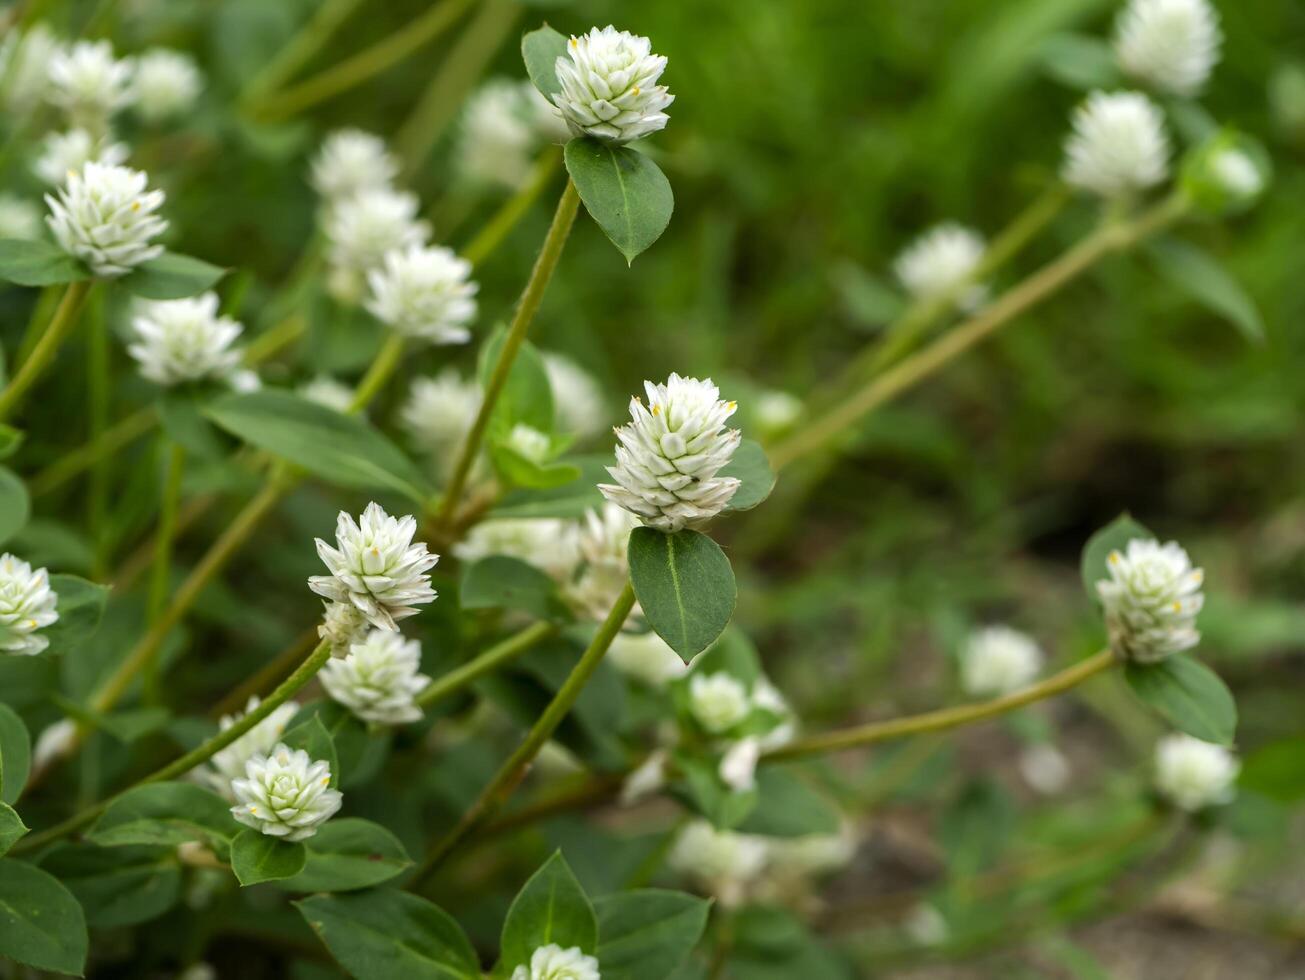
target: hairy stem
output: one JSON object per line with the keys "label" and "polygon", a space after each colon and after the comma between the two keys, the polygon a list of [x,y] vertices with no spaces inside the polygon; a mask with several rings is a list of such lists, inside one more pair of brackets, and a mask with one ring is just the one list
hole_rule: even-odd
{"label": "hairy stem", "polygon": [[67,285],[51,319],[32,351],[0,394],[0,423],[9,419],[29,390],[51,364],[58,351],[76,325],[80,311],[94,280],[81,280]]}

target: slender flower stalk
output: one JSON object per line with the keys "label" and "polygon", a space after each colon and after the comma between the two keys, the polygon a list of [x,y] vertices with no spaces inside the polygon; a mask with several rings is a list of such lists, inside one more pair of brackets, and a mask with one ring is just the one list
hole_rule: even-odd
{"label": "slender flower stalk", "polygon": [[497,248],[527,212],[550,182],[561,164],[562,156],[560,147],[548,147],[538,157],[525,184],[505,202],[486,223],[461,252],[463,258],[472,263],[473,268],[484,262]]}
{"label": "slender flower stalk", "polygon": [[238,99],[241,104],[252,104],[265,97],[285,83],[331,40],[338,29],[360,4],[363,0],[324,0],[305,24],[264,67],[250,78]]}
{"label": "slender flower stalk", "polygon": [[50,365],[58,351],[77,323],[78,315],[92,285],[92,279],[68,283],[58,306],[36,345],[5,388],[0,393],[0,423],[10,418],[29,390]]}
{"label": "slender flower stalk", "polygon": [[[92,290],[86,304],[85,317],[87,321],[87,431],[89,440],[93,443],[99,440],[107,426],[111,397],[110,362],[111,356],[103,290]],[[95,577],[102,577],[107,564],[109,539],[106,530],[108,505],[109,457],[102,456],[91,469],[87,483],[88,495],[87,507],[89,535],[93,548],[92,570]]]}
{"label": "slender flower stalk", "polygon": [[553,623],[539,622],[527,627],[489,648],[466,663],[436,679],[415,698],[417,705],[424,708],[464,689],[482,676],[517,658],[557,632],[557,628]]}

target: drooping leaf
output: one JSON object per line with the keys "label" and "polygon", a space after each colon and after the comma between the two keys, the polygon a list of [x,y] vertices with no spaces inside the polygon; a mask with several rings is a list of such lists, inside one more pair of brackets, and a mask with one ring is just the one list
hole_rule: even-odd
{"label": "drooping leaf", "polygon": [[1147,248],[1156,267],[1164,277],[1207,309],[1221,317],[1237,329],[1249,341],[1261,345],[1265,339],[1265,326],[1255,303],[1242,287],[1212,255],[1190,243],[1171,238],[1152,241]]}
{"label": "drooping leaf", "polygon": [[504,922],[501,941],[501,966],[509,973],[517,966],[528,963],[534,949],[555,943],[563,948],[578,947],[585,953],[593,955],[597,945],[597,922],[592,904],[560,853],[556,851],[526,883],[514,899]]}
{"label": "drooping leaf", "polygon": [[230,851],[231,868],[242,886],[246,886],[290,878],[300,873],[306,865],[306,848],[302,842],[292,842],[270,836],[252,828],[246,828],[232,840]]}
{"label": "drooping leaf", "polygon": [[0,862],[0,957],[8,957],[27,966],[78,976],[82,976],[88,948],[87,928],[82,908],[69,890],[49,873],[32,865],[4,857]]}
{"label": "drooping leaf", "polygon": [[306,843],[306,862],[302,871],[279,884],[288,890],[307,892],[332,892],[353,890],[375,886],[401,873],[412,864],[403,846],[396,837],[381,825],[359,818],[339,818],[326,822]]}
{"label": "drooping leaf", "polygon": [[530,79],[537,89],[548,99],[562,88],[556,76],[555,66],[557,58],[566,55],[568,41],[566,37],[546,24],[523,35],[521,47],[523,59]]}
{"label": "drooping leaf", "polygon": [[6,854],[13,845],[29,831],[19,815],[12,807],[5,803],[0,803],[0,856]]}
{"label": "drooping leaf", "polygon": [[463,570],[459,598],[463,609],[520,609],[542,619],[555,619],[565,615],[565,608],[558,597],[556,584],[547,574],[522,560],[504,555],[492,555],[468,565]]}
{"label": "drooping leaf", "polygon": [[1187,654],[1174,654],[1154,664],[1129,663],[1125,670],[1125,677],[1134,693],[1179,730],[1202,740],[1228,746],[1233,744],[1237,722],[1237,708],[1231,693],[1218,675]]}
{"label": "drooping leaf", "polygon": [[109,593],[108,587],[72,575],[56,574],[50,576],[50,586],[57,594],[58,621],[43,630],[42,634],[50,641],[49,651],[54,654],[63,654],[75,651],[80,646],[88,641],[98,630]]}
{"label": "drooping leaf", "polygon": [[1149,530],[1125,513],[1092,535],[1082,551],[1080,563],[1081,578],[1087,594],[1094,602],[1098,599],[1096,582],[1109,577],[1107,562],[1109,554],[1116,550],[1123,551],[1132,539],[1153,539],[1154,535]]}
{"label": "drooping leaf", "polygon": [[566,167],[587,210],[607,236],[630,263],[658,239],[669,223],[674,207],[673,195],[669,181],[649,157],[627,146],[613,145],[588,137],[570,140],[564,151]]}
{"label": "drooping leaf", "polygon": [[140,844],[153,845],[176,845],[199,838],[223,847],[238,833],[239,826],[229,812],[230,804],[217,795],[195,784],[183,782],[160,782],[141,785],[128,790],[110,804],[86,836],[92,841],[104,847]]}
{"label": "drooping leaf", "polygon": [[76,897],[85,911],[88,924],[94,928],[118,928],[150,921],[165,913],[180,900],[182,880],[181,870],[173,848],[143,846],[104,848],[91,844],[63,844],[41,858],[41,867],[57,877]]}
{"label": "drooping leaf", "polygon": [[31,742],[29,733],[24,723],[17,713],[6,704],[0,703],[0,801],[9,804],[17,803],[27,780],[30,766]]}
{"label": "drooping leaf", "polygon": [[744,439],[740,443],[729,463],[719,471],[718,476],[739,478],[742,483],[728,503],[728,509],[738,511],[749,510],[764,501],[772,491],[776,481],[776,476],[761,445],[753,440]]}
{"label": "drooping leaf", "polygon": [[25,526],[30,515],[30,499],[24,483],[16,474],[4,467],[0,467],[0,546],[6,542]]}
{"label": "drooping leaf", "polygon": [[174,300],[194,296],[212,287],[226,274],[227,270],[192,257],[170,252],[165,252],[156,258],[144,263],[119,280],[123,288],[134,295],[153,300]]}
{"label": "drooping leaf", "polygon": [[660,636],[687,661],[709,646],[723,631],[733,612],[737,595],[735,579],[728,559],[712,539],[696,531],[683,530],[673,535],[641,526],[632,532],[629,545],[630,573],[636,595],[648,621]]}
{"label": "drooping leaf", "polygon": [[711,902],[690,895],[666,890],[642,889],[600,897],[593,902],[600,930],[597,955],[603,980],[660,980],[674,975],[698,942],[705,928]]}
{"label": "drooping leaf", "polygon": [[26,286],[45,286],[67,283],[90,278],[90,273],[81,263],[55,244],[41,240],[33,241],[5,239],[0,241],[0,279]]}

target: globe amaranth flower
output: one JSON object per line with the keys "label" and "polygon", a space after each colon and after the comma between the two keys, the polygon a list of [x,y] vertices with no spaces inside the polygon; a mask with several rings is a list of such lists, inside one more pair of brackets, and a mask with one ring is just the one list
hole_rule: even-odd
{"label": "globe amaranth flower", "polygon": [[994,625],[977,630],[968,637],[960,652],[961,681],[966,692],[975,696],[997,696],[1017,690],[1031,683],[1040,671],[1043,661],[1043,654],[1036,642],[1026,634],[1002,625]]}
{"label": "globe amaranth flower", "polygon": [[81,171],[88,162],[116,166],[125,162],[129,154],[127,146],[106,137],[97,139],[84,129],[74,129],[61,133],[53,133],[46,137],[42,144],[42,148],[33,165],[33,171],[43,182],[54,187],[60,187],[71,174]]}
{"label": "globe amaranth flower", "polygon": [[317,375],[299,387],[298,392],[303,398],[342,413],[347,412],[353,403],[354,390],[348,385],[328,375]]}
{"label": "globe amaranth flower", "polygon": [[621,632],[613,640],[606,658],[621,673],[634,678],[653,688],[662,688],[670,681],[683,675],[688,667],[679,655],[654,631],[640,633]]}
{"label": "globe amaranth flower", "polygon": [[742,682],[730,674],[722,671],[710,674],[695,673],[689,684],[689,710],[696,722],[708,733],[720,734],[734,727],[747,718],[751,711],[752,705],[747,689]]}
{"label": "globe amaranth flower", "polygon": [[1102,603],[1111,647],[1118,656],[1142,663],[1156,662],[1170,655],[1196,646],[1201,636],[1195,627],[1196,617],[1203,605],[1203,570],[1193,567],[1187,552],[1174,541],[1161,545],[1155,540],[1133,539],[1123,551],[1112,551],[1107,558],[1108,578],[1095,583]]}
{"label": "globe amaranth flower", "polygon": [[255,754],[245,763],[245,777],[233,780],[232,789],[237,802],[230,810],[236,820],[266,835],[289,841],[301,841],[313,836],[321,825],[340,809],[343,794],[330,787],[331,775],[329,762],[312,760],[306,751],[276,744],[269,754]]}
{"label": "globe amaranth flower", "polygon": [[406,640],[398,633],[373,629],[362,640],[351,645],[347,656],[329,661],[324,665],[319,674],[323,686],[332,699],[347,708],[362,721],[382,725],[395,725],[421,720],[422,710],[414,698],[430,684],[430,678],[420,673],[421,649],[417,640]]}
{"label": "globe amaranth flower", "polygon": [[1119,197],[1140,191],[1163,181],[1168,174],[1169,144],[1161,112],[1145,95],[1133,92],[1107,93],[1094,91],[1075,111],[1072,131],[1066,143],[1062,177],[1068,184],[1091,191],[1107,198]]}
{"label": "globe amaranth flower", "polygon": [[[588,510],[579,523],[577,544],[581,566],[579,574],[563,589],[567,601],[578,614],[597,621],[604,620],[628,579],[629,571],[627,552],[630,533],[639,523],[637,517],[615,503],[605,502],[601,508]],[[642,615],[636,605],[635,615]]]}
{"label": "globe amaranth flower", "polygon": [[479,184],[495,184],[515,189],[523,186],[531,174],[535,151],[546,142],[564,142],[571,137],[553,104],[547,101],[530,82],[496,78],[487,82],[468,98],[459,129],[455,160],[460,173],[469,181]]}
{"label": "globe amaranth flower", "polygon": [[87,265],[95,275],[107,278],[125,275],[135,267],[160,255],[163,247],[152,243],[167,227],[167,222],[155,213],[164,202],[162,190],[148,190],[146,174],[129,168],[88,162],[80,172],[70,174],[57,196],[44,196],[51,213],[46,220],[60,246]]}
{"label": "globe amaranth flower", "polygon": [[475,296],[479,286],[470,279],[471,264],[448,248],[413,245],[404,249],[386,252],[380,267],[372,269],[367,276],[370,293],[365,305],[372,314],[399,333],[439,344],[465,343],[471,336],[468,326],[475,318],[477,310]]}
{"label": "globe amaranth flower", "polygon": [[317,552],[332,574],[309,578],[309,586],[314,592],[334,601],[351,603],[360,610],[372,625],[382,630],[397,631],[396,621],[417,614],[415,606],[433,601],[436,597],[427,571],[437,563],[438,555],[429,554],[424,543],[411,543],[418,526],[411,515],[398,519],[390,516],[374,501],[367,506],[358,524],[348,513],[340,512],[336,528],[337,548],[316,538]]}
{"label": "globe amaranth flower", "polygon": [[10,26],[0,45],[0,96],[6,108],[16,114],[25,114],[43,100],[50,88],[49,64],[62,45],[44,24],[38,22],[24,32]]}
{"label": "globe amaranth flower", "polygon": [[42,225],[40,209],[32,202],[12,194],[0,193],[0,239],[34,240],[40,236]]}
{"label": "globe amaranth flower", "polygon": [[610,421],[609,408],[601,389],[592,376],[568,357],[552,352],[543,352],[543,361],[553,395],[559,426],[562,430],[579,438],[589,438],[606,429]]}
{"label": "globe amaranth flower", "polygon": [[1121,66],[1129,75],[1162,91],[1182,96],[1193,96],[1203,87],[1218,59],[1221,37],[1217,15],[1208,0],[1132,0],[1118,17],[1114,43],[1116,55]]}
{"label": "globe amaranth flower", "polygon": [[515,558],[541,569],[560,582],[565,581],[574,571],[579,558],[577,547],[577,528],[572,522],[549,518],[498,518],[484,521],[473,526],[462,540],[453,546],[453,553],[461,562],[470,563],[495,555]]}
{"label": "globe amaranth flower", "polygon": [[381,138],[363,131],[352,128],[337,130],[327,135],[311,164],[310,179],[315,190],[329,201],[337,201],[371,190],[386,190],[399,171],[399,165]]}
{"label": "globe amaranth flower", "polygon": [[418,447],[432,454],[441,455],[457,448],[470,428],[479,410],[482,399],[481,389],[475,382],[462,380],[455,369],[447,368],[434,377],[421,377],[414,380],[400,412],[400,422]]}
{"label": "globe amaranth flower", "polygon": [[156,122],[178,116],[190,109],[197,99],[203,87],[203,78],[193,59],[187,54],[164,48],[156,48],[143,53],[137,61],[132,88],[135,101],[134,109],[145,121]]}
{"label": "globe amaranth flower", "polygon": [[644,524],[668,532],[701,527],[726,506],[741,483],[737,478],[716,476],[734,454],[742,437],[738,431],[724,428],[726,420],[736,411],[737,403],[720,401],[718,388],[710,381],[671,375],[666,384],[644,383],[649,401],[647,409],[636,396],[630,403],[631,422],[616,429],[619,444],[616,448],[617,466],[607,468],[616,483],[598,485],[604,496],[640,517]]}
{"label": "globe amaranth flower", "polygon": [[752,407],[752,417],[763,435],[768,436],[776,436],[791,430],[802,416],[803,404],[799,398],[788,392],[780,390],[765,390],[758,394]]}
{"label": "globe amaranth flower", "polygon": [[[268,753],[280,742],[286,728],[299,710],[298,702],[288,701],[277,707],[265,718],[229,745],[214,754],[207,766],[194,772],[194,777],[233,804],[236,800],[232,782],[245,775],[246,763],[256,755]],[[260,706],[260,698],[251,695],[244,712],[222,716],[219,722],[219,731],[225,731]]]}
{"label": "globe amaranth flower", "polygon": [[720,781],[735,792],[748,792],[756,787],[755,773],[762,749],[760,738],[753,736],[747,736],[734,742],[728,747],[719,764],[718,773]]}
{"label": "globe amaranth flower", "polygon": [[1185,734],[1175,733],[1165,737],[1157,744],[1155,759],[1155,779],[1158,792],[1176,806],[1186,811],[1196,811],[1212,805],[1227,803],[1232,799],[1240,764],[1233,753],[1222,747]]}
{"label": "globe amaranth flower", "polygon": [[550,944],[533,950],[529,965],[517,965],[509,980],[600,980],[599,961],[594,957],[586,954],[578,947],[563,948],[556,944]]}
{"label": "globe amaranth flower", "polygon": [[112,114],[132,100],[131,82],[134,67],[130,59],[116,60],[110,42],[102,41],[78,41],[67,49],[57,50],[51,55],[48,68],[50,87],[47,96],[51,102],[65,111],[76,125],[83,126],[102,132]]}
{"label": "globe amaranth flower", "polygon": [[1234,147],[1229,147],[1214,154],[1209,163],[1211,173],[1219,182],[1225,192],[1232,198],[1242,200],[1254,198],[1262,191],[1265,181],[1264,175],[1249,154]]}
{"label": "globe amaranth flower", "polygon": [[667,58],[652,53],[650,40],[610,26],[602,29],[592,28],[588,34],[569,38],[566,56],[557,57],[555,69],[561,90],[551,97],[574,136],[587,136],[614,143],[626,143],[663,129],[670,119],[663,110],[675,100],[665,86],[657,83],[666,66]]}
{"label": "globe amaranth flower", "polygon": [[1021,753],[1018,760],[1019,771],[1025,782],[1037,792],[1046,795],[1051,795],[1061,792],[1068,784],[1071,774],[1070,763],[1064,754],[1051,743],[1038,743],[1025,748]]}
{"label": "globe amaranth flower", "polygon": [[242,324],[218,314],[219,299],[215,293],[208,292],[188,299],[143,302],[132,322],[134,342],[128,345],[128,352],[138,362],[142,375],[155,383],[166,386],[229,375],[238,365],[241,355],[232,345],[242,332]]}
{"label": "globe amaranth flower", "polygon": [[693,881],[700,887],[717,897],[723,905],[735,906],[745,898],[748,889],[764,871],[768,857],[767,841],[762,837],[717,829],[706,820],[696,819],[688,824],[677,836],[667,856],[667,863],[675,871]]}
{"label": "globe amaranth flower", "polygon": [[360,277],[379,267],[390,252],[421,245],[431,233],[428,223],[418,218],[419,202],[414,195],[383,186],[364,188],[352,195],[335,200],[325,214],[325,232],[330,242],[329,260],[335,266]]}
{"label": "globe amaranth flower", "polygon": [[964,310],[975,310],[986,298],[986,289],[981,285],[969,282],[984,257],[986,244],[982,236],[973,230],[955,223],[945,223],[930,229],[909,245],[895,260],[893,268],[898,279],[912,296],[921,300],[937,300],[952,294],[957,305]]}
{"label": "globe amaranth flower", "polygon": [[7,552],[0,556],[0,654],[17,655],[35,655],[45,650],[49,644],[48,638],[39,634],[40,630],[58,621],[57,603],[58,596],[50,587],[48,571],[43,568],[33,570],[30,564]]}

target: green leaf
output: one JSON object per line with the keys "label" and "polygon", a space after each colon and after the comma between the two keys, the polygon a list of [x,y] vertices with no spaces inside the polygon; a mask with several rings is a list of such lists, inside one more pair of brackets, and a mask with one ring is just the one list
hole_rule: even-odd
{"label": "green leaf", "polygon": [[11,805],[19,799],[26,782],[30,767],[31,742],[29,733],[22,719],[7,705],[0,703],[0,801]]}
{"label": "green leaf", "polygon": [[1131,540],[1140,539],[1147,540],[1154,539],[1154,534],[1125,513],[1092,535],[1082,551],[1080,563],[1081,578],[1085,589],[1094,602],[1098,600],[1096,582],[1109,577],[1107,562],[1110,553],[1117,550],[1123,551]]}
{"label": "green leaf", "polygon": [[227,270],[192,257],[169,252],[165,252],[156,258],[144,263],[119,280],[125,290],[137,296],[154,300],[173,300],[194,296],[212,287],[226,274]]}
{"label": "green leaf", "polygon": [[954,880],[967,878],[995,863],[1008,844],[1015,822],[1014,805],[1005,791],[995,782],[984,780],[969,783],[951,806],[943,813],[939,835],[947,856],[948,874]]}
{"label": "green leaf", "polygon": [[719,767],[717,761],[678,750],[674,755],[676,766],[683,778],[671,786],[673,794],[689,808],[700,814],[719,830],[731,830],[743,824],[756,809],[759,799],[758,789],[737,791],[723,783],[719,775]]}
{"label": "green leaf", "polygon": [[[529,341],[523,341],[509,370],[507,380],[495,404],[489,423],[489,433],[504,439],[515,425],[523,424],[549,435],[553,432],[555,407],[552,388],[542,355]],[[482,388],[486,386],[499,358],[507,336],[507,328],[500,324],[482,345],[478,353],[477,376]]]}
{"label": "green leaf", "polygon": [[292,842],[270,836],[252,828],[246,828],[232,840],[230,852],[231,867],[241,885],[246,886],[290,878],[304,870],[306,862],[306,848],[302,842]]}
{"label": "green leaf", "polygon": [[537,89],[551,102],[551,96],[562,89],[556,75],[555,66],[557,58],[566,56],[568,39],[547,24],[523,35],[521,46],[523,59],[530,79]]}
{"label": "green leaf", "polygon": [[1150,242],[1147,250],[1158,271],[1175,286],[1210,311],[1220,316],[1241,332],[1248,341],[1261,345],[1265,339],[1264,322],[1254,302],[1241,286],[1212,255],[1189,243],[1171,238]]}
{"label": "green leaf", "polygon": [[25,526],[30,515],[30,503],[29,496],[23,481],[7,468],[0,467],[0,544],[4,543]]}
{"label": "green leaf", "polygon": [[509,446],[500,444],[490,444],[490,455],[496,471],[508,486],[538,489],[548,489],[570,484],[580,478],[581,472],[578,467],[562,462],[538,462],[524,456]]}
{"label": "green leaf", "polygon": [[421,504],[432,494],[428,480],[397,447],[366,422],[283,391],[265,389],[258,392],[228,395],[215,401],[204,411],[217,425],[241,439],[294,463],[336,485],[362,489],[382,489],[396,491]]}
{"label": "green leaf", "polygon": [[171,440],[183,448],[187,453],[200,459],[215,460],[222,458],[225,453],[223,442],[213,425],[202,413],[205,402],[196,392],[184,389],[169,389],[161,394],[156,405],[161,426]]}
{"label": "green leaf", "polygon": [[555,943],[563,948],[578,947],[586,954],[593,954],[597,945],[597,922],[592,904],[559,851],[555,852],[526,883],[514,899],[504,922],[501,941],[501,967],[510,972],[517,966],[528,963],[534,949]]}
{"label": "green leaf", "polygon": [[666,890],[647,889],[630,891],[598,898],[593,902],[598,921],[599,942],[597,952],[602,980],[662,980],[675,974],[700,939],[705,928],[711,902],[687,894]]}
{"label": "green leaf", "polygon": [[38,240],[32,241],[5,239],[0,241],[0,279],[26,286],[46,286],[72,282],[91,278],[89,271],[68,253],[52,243]]}
{"label": "green leaf", "polygon": [[589,137],[572,139],[565,147],[564,155],[566,167],[588,212],[630,263],[660,237],[670,221],[674,204],[672,190],[666,177],[649,157],[626,146],[611,145]]}
{"label": "green leaf", "polygon": [[82,977],[87,953],[88,939],[85,919],[81,906],[65,886],[47,872],[29,864],[6,858],[0,860],[0,957],[9,957],[21,964]]}
{"label": "green leaf", "polygon": [[764,501],[770,494],[776,482],[776,476],[761,445],[753,440],[744,439],[740,443],[729,463],[719,471],[718,476],[739,478],[742,483],[728,503],[728,509],[738,511],[749,510]]}
{"label": "green leaf", "polygon": [[291,749],[303,749],[313,761],[326,761],[330,769],[330,787],[338,787],[341,775],[339,762],[332,736],[319,716],[314,716],[288,729],[279,740]]}
{"label": "green leaf", "polygon": [[1155,664],[1127,664],[1124,672],[1127,682],[1135,694],[1179,730],[1202,740],[1226,746],[1233,744],[1237,721],[1237,709],[1232,694],[1217,674],[1186,654],[1174,654]]}
{"label": "green leaf", "polygon": [[1039,46],[1037,54],[1043,71],[1049,76],[1067,86],[1083,91],[1115,87],[1119,82],[1119,68],[1113,49],[1106,41],[1094,36],[1072,33],[1059,33],[1045,38]]}
{"label": "green leaf", "polygon": [[0,856],[6,854],[16,841],[22,838],[29,830],[23,822],[18,813],[5,803],[0,803]]}
{"label": "green leaf", "polygon": [[303,871],[279,883],[284,889],[303,892],[331,892],[355,890],[375,886],[400,874],[412,864],[401,842],[383,826],[362,818],[339,818],[326,822],[305,844],[307,855]]}
{"label": "green leaf", "polygon": [[[24,432],[7,424],[0,423],[0,460],[8,458],[14,454],[21,446],[25,438]],[[0,387],[4,384],[2,369],[0,370]]]}
{"label": "green leaf", "polygon": [[602,508],[603,498],[596,485],[609,479],[605,466],[612,462],[611,454],[568,457],[560,462],[577,467],[580,474],[578,479],[557,487],[547,488],[522,488],[509,491],[491,511],[492,517],[517,517],[524,518],[547,517],[575,519],[583,517],[587,511]]}
{"label": "green leaf", "polygon": [[555,583],[547,574],[519,559],[503,555],[492,555],[464,567],[459,592],[459,599],[463,609],[518,609],[526,611],[541,619],[555,619],[566,613],[558,597]]}
{"label": "green leaf", "polygon": [[108,597],[110,588],[72,575],[57,574],[50,576],[50,585],[57,595],[58,621],[41,632],[50,640],[49,652],[61,654],[72,652],[92,637],[98,630]]}
{"label": "green leaf", "polygon": [[391,889],[379,889],[350,894],[313,896],[295,903],[305,920],[337,960],[351,975],[359,980],[479,980],[481,975],[479,959],[464,932],[454,919],[432,903],[417,896]]}
{"label": "green leaf", "polygon": [[794,837],[835,834],[840,830],[840,815],[833,803],[790,767],[772,765],[758,769],[756,776],[759,799],[757,807],[738,827],[743,832],[772,837]]}
{"label": "green leaf", "polygon": [[389,736],[386,732],[372,733],[366,725],[343,706],[331,700],[318,700],[305,705],[289,722],[286,729],[291,730],[314,718],[318,718],[331,738],[340,772],[339,785],[344,788],[367,781],[383,763],[388,752]]}
{"label": "green leaf", "polygon": [[728,559],[712,539],[696,531],[683,530],[674,534],[666,534],[651,528],[638,527],[631,534],[628,551],[631,577],[636,595],[649,623],[666,642],[687,661],[709,646],[723,631],[733,612],[737,595],[734,575]]}
{"label": "green leaf", "polygon": [[41,859],[41,867],[57,877],[73,894],[84,908],[88,924],[93,928],[117,928],[139,924],[159,917],[175,905],[181,894],[182,876],[174,848],[146,847],[101,848],[90,844],[65,844],[54,849]]}
{"label": "green leaf", "polygon": [[231,816],[229,804],[219,796],[195,784],[182,782],[159,782],[133,787],[112,801],[87,835],[91,841],[105,847],[141,844],[152,845],[176,845],[200,838],[224,848],[240,828]]}
{"label": "green leaf", "polygon": [[1246,758],[1239,777],[1240,786],[1283,803],[1296,803],[1305,798],[1305,737],[1296,736],[1270,743],[1258,749]]}

